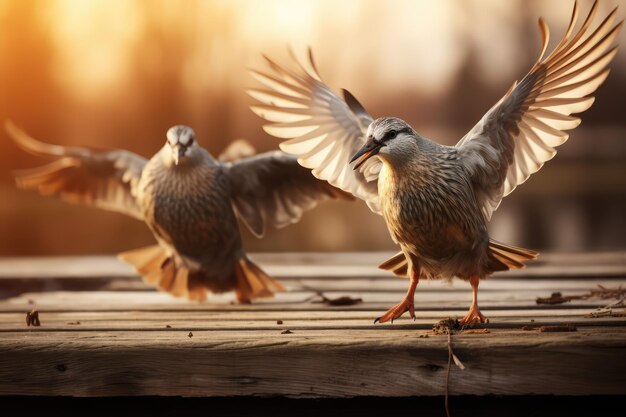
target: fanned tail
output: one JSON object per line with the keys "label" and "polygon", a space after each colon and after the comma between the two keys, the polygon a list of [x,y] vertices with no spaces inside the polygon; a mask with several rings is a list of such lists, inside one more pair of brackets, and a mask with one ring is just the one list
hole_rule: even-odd
{"label": "fanned tail", "polygon": [[380,269],[392,271],[396,276],[403,277],[408,277],[408,262],[403,252],[398,253],[386,261],[382,263],[378,266]]}
{"label": "fanned tail", "polygon": [[275,292],[279,292],[286,291],[285,287],[279,282],[268,275],[259,267],[255,263],[248,259],[245,257],[240,258],[235,265],[236,289],[237,300],[242,303],[246,303],[255,298],[272,297]]}
{"label": "fanned tail", "polygon": [[145,282],[155,285],[161,290],[169,293],[177,297],[185,297],[191,300],[200,301],[205,301],[209,292],[222,292],[234,289],[239,302],[246,303],[255,298],[272,297],[277,292],[286,290],[282,284],[269,276],[254,263],[244,256],[238,259],[234,265],[232,276],[225,280],[217,280],[202,270],[196,271],[191,271],[183,265],[179,265],[171,255],[158,245],[151,246],[125,252],[118,255],[120,259],[132,265],[143,278]]}
{"label": "fanned tail", "polygon": [[520,269],[525,267],[525,262],[526,262],[536,259],[539,253],[535,251],[523,248],[507,245],[497,241],[490,239],[489,244],[490,253],[493,262],[492,265],[494,271],[499,271],[513,269]]}
{"label": "fanned tail", "polygon": [[158,245],[151,246],[124,252],[119,254],[118,258],[132,265],[143,278],[145,282],[155,285],[161,290],[169,293],[177,297],[185,297],[191,300],[200,301],[204,301],[207,296],[207,288],[190,277],[189,271],[185,266],[177,265],[173,258],[167,254],[165,250]]}

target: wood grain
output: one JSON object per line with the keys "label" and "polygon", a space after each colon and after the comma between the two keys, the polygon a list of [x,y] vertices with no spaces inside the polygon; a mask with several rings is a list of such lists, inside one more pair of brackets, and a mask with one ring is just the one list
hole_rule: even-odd
{"label": "wood grain", "polygon": [[[289,292],[248,305],[233,304],[233,294],[212,295],[206,304],[177,299],[146,286],[129,268],[111,257],[12,259],[0,260],[0,321],[0,395],[130,396],[135,395],[181,396],[251,396],[326,397],[443,395],[447,358],[447,337],[434,335],[430,328],[439,319],[464,315],[472,298],[468,283],[460,281],[421,282],[416,293],[416,321],[403,317],[392,324],[374,325],[372,320],[403,297],[408,282],[375,269],[375,261],[390,254],[258,254],[257,261],[285,282]],[[450,387],[451,395],[538,395],[626,395],[626,316],[588,318],[588,314],[617,300],[591,297],[558,305],[537,305],[536,299],[558,291],[566,295],[584,295],[601,285],[608,288],[626,287],[626,255],[617,252],[600,254],[548,255],[521,274],[503,274],[480,283],[479,302],[490,323],[478,327],[489,333],[457,332],[452,338],[454,351],[467,369],[452,368]],[[317,291],[329,298],[345,296],[363,299],[355,305],[333,306],[322,303]],[[26,327],[24,314],[35,307],[39,312],[41,327]],[[577,331],[541,333],[540,326],[574,325]],[[615,314],[625,310],[617,304]]]}
{"label": "wood grain", "polygon": [[[279,395],[295,397],[349,397],[363,395],[386,396],[439,395],[443,394],[447,356],[447,338],[443,336],[419,337],[423,333],[412,330],[369,331],[365,330],[311,330],[282,334],[278,331],[195,331],[190,338],[186,330],[142,333],[113,331],[74,333],[62,332],[3,335],[0,351],[0,394],[99,396],[104,395],[163,395],[188,396]],[[461,335],[453,337],[454,351],[466,366],[465,372],[454,368],[451,375],[451,393],[456,394],[552,394],[561,395],[594,394],[624,394],[625,363],[622,359],[626,345],[622,328],[608,328],[601,331],[584,329],[571,333],[534,333],[498,330],[486,335]]]}

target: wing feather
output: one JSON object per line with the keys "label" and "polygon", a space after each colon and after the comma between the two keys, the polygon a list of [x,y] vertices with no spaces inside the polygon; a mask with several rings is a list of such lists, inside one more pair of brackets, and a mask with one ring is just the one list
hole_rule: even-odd
{"label": "wing feather", "polygon": [[616,14],[616,8],[589,34],[590,27],[599,6],[595,1],[584,22],[573,37],[579,9],[576,1],[570,22],[564,36],[555,48],[544,58],[549,38],[549,29],[541,18],[538,23],[542,34],[542,50],[539,58],[528,74],[505,95],[457,145],[460,156],[472,179],[476,194],[480,197],[484,215],[489,219],[504,197],[525,181],[557,153],[555,148],[567,141],[569,135],[565,132],[580,125],[580,118],[570,115],[587,110],[594,102],[592,95],[609,75],[608,66],[616,54],[617,46],[612,46],[621,29],[623,21],[613,25]]}
{"label": "wing feather", "polygon": [[232,201],[237,213],[244,223],[255,235],[260,236],[264,234],[266,223],[270,223],[279,228],[299,221],[305,211],[313,208],[321,201],[340,198],[345,199],[353,199],[350,195],[313,176],[308,169],[299,165],[296,157],[279,151],[275,151],[258,155],[227,165],[232,189]]}
{"label": "wing feather", "polygon": [[85,204],[109,210],[123,213],[141,220],[143,216],[136,199],[137,186],[144,166],[147,161],[143,158],[130,152],[121,150],[105,151],[95,151],[85,148],[60,146],[43,143],[31,137],[8,120],[5,125],[5,129],[19,147],[34,155],[58,158],[47,165],[17,172],[16,181],[21,188],[38,190],[41,194],[57,196],[68,202]]}
{"label": "wing feather", "polygon": [[349,164],[350,158],[365,142],[365,133],[373,119],[349,92],[344,91],[345,100],[336,95],[321,79],[315,65],[311,52],[309,51],[309,69],[292,56],[295,62],[294,68],[286,69],[265,57],[271,74],[253,70],[252,75],[266,88],[249,90],[248,93],[261,104],[251,106],[252,111],[269,122],[264,128],[267,133],[281,139],[287,139],[280,144],[281,150],[298,157],[298,161],[302,166],[311,169],[314,176],[331,184],[364,200],[373,211],[379,212],[377,181],[381,163],[376,157],[355,172]]}

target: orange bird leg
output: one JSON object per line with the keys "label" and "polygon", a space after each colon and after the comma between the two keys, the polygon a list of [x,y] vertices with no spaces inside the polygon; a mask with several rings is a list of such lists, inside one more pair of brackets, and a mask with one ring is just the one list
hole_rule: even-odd
{"label": "orange bird leg", "polygon": [[415,321],[414,302],[414,296],[417,285],[419,281],[419,272],[415,272],[415,268],[411,268],[410,280],[410,284],[406,295],[400,303],[391,308],[382,316],[375,319],[374,323],[378,322],[383,323],[390,321],[392,324],[394,320],[402,316],[407,311],[409,311],[410,315]]}
{"label": "orange bird leg", "polygon": [[464,318],[460,320],[461,325],[465,325],[470,324],[478,322],[483,323],[488,323],[489,320],[480,312],[478,305],[477,298],[479,282],[480,278],[478,276],[474,276],[470,278],[470,283],[472,287],[472,304],[468,312]]}

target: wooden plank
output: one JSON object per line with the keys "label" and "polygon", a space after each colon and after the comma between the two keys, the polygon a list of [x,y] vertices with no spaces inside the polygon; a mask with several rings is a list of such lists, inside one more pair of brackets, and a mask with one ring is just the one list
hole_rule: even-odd
{"label": "wooden plank", "polygon": [[[257,259],[271,273],[282,278],[290,291],[249,305],[234,304],[233,294],[211,295],[208,303],[192,303],[149,288],[125,265],[111,257],[36,259],[29,266],[21,259],[0,261],[0,291],[7,297],[0,301],[0,394],[61,395],[93,396],[98,395],[266,396],[321,397],[443,395],[447,355],[446,336],[432,336],[431,325],[442,317],[464,315],[472,298],[468,283],[439,281],[421,282],[416,295],[417,321],[404,317],[392,324],[374,325],[372,320],[402,298],[408,282],[374,269],[372,254],[260,254]],[[626,394],[624,354],[626,350],[626,317],[585,318],[586,314],[615,300],[587,299],[554,306],[537,305],[535,299],[559,290],[567,295],[582,295],[600,285],[612,288],[626,285],[626,257],[624,252],[583,255],[549,255],[519,275],[506,274],[481,282],[480,305],[491,320],[486,334],[459,333],[453,337],[454,350],[468,368],[464,371],[452,369],[451,394],[540,394],[573,395],[582,394]],[[364,299],[362,303],[335,307],[313,301],[318,290],[330,298],[345,296]],[[576,325],[576,332],[548,333],[521,330],[522,326]],[[24,313],[35,307],[40,311],[42,327],[26,327]],[[14,286],[31,290],[15,296],[6,293]]]}
{"label": "wooden plank", "polygon": [[[201,314],[197,311],[158,311],[124,310],[120,311],[53,311],[39,312],[46,324],[51,320],[70,322],[80,321],[84,324],[89,323],[121,321],[146,321],[177,322],[181,323],[192,322],[219,321],[233,322],[244,321],[274,324],[278,319],[287,324],[290,320],[296,320],[314,322],[343,322],[349,320],[363,320],[369,323],[372,316],[380,312],[375,310],[358,310],[336,311],[332,310],[318,311],[260,311],[256,310],[244,311],[211,311],[209,315]],[[589,309],[583,308],[554,309],[544,308],[542,309],[520,309],[494,310],[489,316],[494,319],[500,317],[505,318],[510,317],[532,319],[551,317],[555,318],[564,317],[582,317],[589,313]],[[0,329],[4,328],[5,323],[15,323],[23,324],[24,312],[2,312],[0,316]],[[461,312],[465,314],[465,310],[442,310],[440,311],[421,311],[419,317],[434,320]],[[412,321],[404,316],[401,320]]]}
{"label": "wooden plank", "polygon": [[[329,278],[346,277],[390,277],[389,272],[377,269],[376,265],[391,256],[393,252],[374,252],[370,253],[319,253],[303,254],[299,253],[263,254],[250,255],[269,273],[279,278],[288,279],[307,277]],[[132,278],[137,276],[130,266],[117,260],[114,256],[85,256],[81,257],[36,257],[0,258],[0,279],[25,278],[110,278]],[[594,254],[560,254],[546,255],[544,260],[530,263],[526,269],[510,271],[496,274],[496,276],[519,277],[542,276],[569,277],[613,277],[626,275],[626,252],[609,252]]]}
{"label": "wooden plank", "polygon": [[[30,292],[60,290],[69,291],[91,291],[95,290],[118,291],[156,291],[155,286],[145,283],[138,277],[112,278],[86,278],[81,279],[77,278],[5,278],[0,281],[0,296],[4,290],[5,296],[23,292]],[[521,283],[519,278],[500,276],[483,280],[480,287],[480,291],[505,290],[515,291],[519,289],[543,291],[549,293],[556,291],[562,292],[583,290],[588,291],[594,289],[599,285],[615,288],[621,286],[626,287],[626,278],[619,276],[612,278],[569,278],[537,277],[526,279]],[[374,278],[350,277],[340,277],[332,280],[327,278],[305,278],[281,279],[290,292],[309,292],[313,290],[324,292],[331,291],[388,292],[404,292],[408,286],[408,280],[392,276]],[[437,291],[467,291],[470,287],[468,283],[458,279],[450,280],[422,280],[418,286],[418,291],[422,292]],[[22,291],[15,291],[18,287]]]}
{"label": "wooden plank", "polygon": [[[19,312],[28,311],[34,307],[44,311],[172,310],[197,311],[256,311],[269,310],[284,311],[297,310],[301,311],[330,310],[385,310],[400,301],[402,293],[327,292],[326,296],[332,298],[346,296],[361,298],[364,302],[347,306],[331,306],[318,302],[309,301],[316,293],[278,293],[275,298],[257,300],[254,304],[246,305],[236,304],[232,293],[211,295],[208,302],[200,303],[174,298],[168,294],[160,292],[118,292],[98,291],[72,292],[54,291],[56,292],[28,293],[0,301],[0,312]],[[545,306],[536,304],[536,295],[545,296],[550,295],[533,292],[506,292],[486,291],[479,294],[481,307],[488,313],[492,309],[545,309]],[[415,295],[415,311],[443,311],[451,309],[467,310],[471,301],[471,292],[454,292],[431,293],[418,291]],[[607,305],[612,300],[589,299],[587,300],[573,300],[566,304],[550,306],[554,309],[577,307],[591,309]]]}
{"label": "wooden plank", "polygon": [[[306,314],[298,312],[275,312],[259,317],[258,312],[224,312],[207,315],[190,312],[102,312],[98,313],[88,312],[61,313],[49,312],[40,313],[41,327],[26,327],[23,313],[0,313],[0,332],[23,332],[28,333],[58,331],[83,332],[88,331],[151,331],[167,329],[171,331],[185,330],[189,331],[230,330],[288,330],[377,329],[391,325],[373,324],[372,319],[381,312],[362,312],[357,316],[328,317],[328,313],[313,312]],[[545,310],[539,312],[528,310],[491,312],[489,324],[481,327],[492,329],[520,329],[525,326],[535,327],[571,324],[579,327],[626,326],[626,317],[603,317],[591,319],[584,316],[590,311],[577,309],[573,312],[569,310],[561,310],[556,316]],[[416,320],[404,317],[395,321],[392,327],[419,330],[430,330],[434,323],[445,317],[462,317],[466,311],[451,311],[441,312],[427,312],[418,314]],[[313,313],[318,313],[312,318]]]}
{"label": "wooden plank", "polygon": [[[388,327],[375,330],[303,330],[288,334],[273,331],[197,331],[189,338],[186,331],[155,331],[151,332],[121,331],[3,333],[0,339],[0,394],[96,396],[107,395],[222,396],[251,395],[255,396],[328,397],[442,395],[444,391],[447,357],[447,336],[418,337],[427,333]],[[467,368],[463,371],[452,369],[450,386],[451,394],[486,395],[553,394],[557,395],[626,394],[624,381],[626,345],[623,328],[608,328],[583,328],[575,332],[557,333],[537,333],[530,337],[527,332],[495,329],[490,334],[462,334],[453,336],[453,349]]]}

